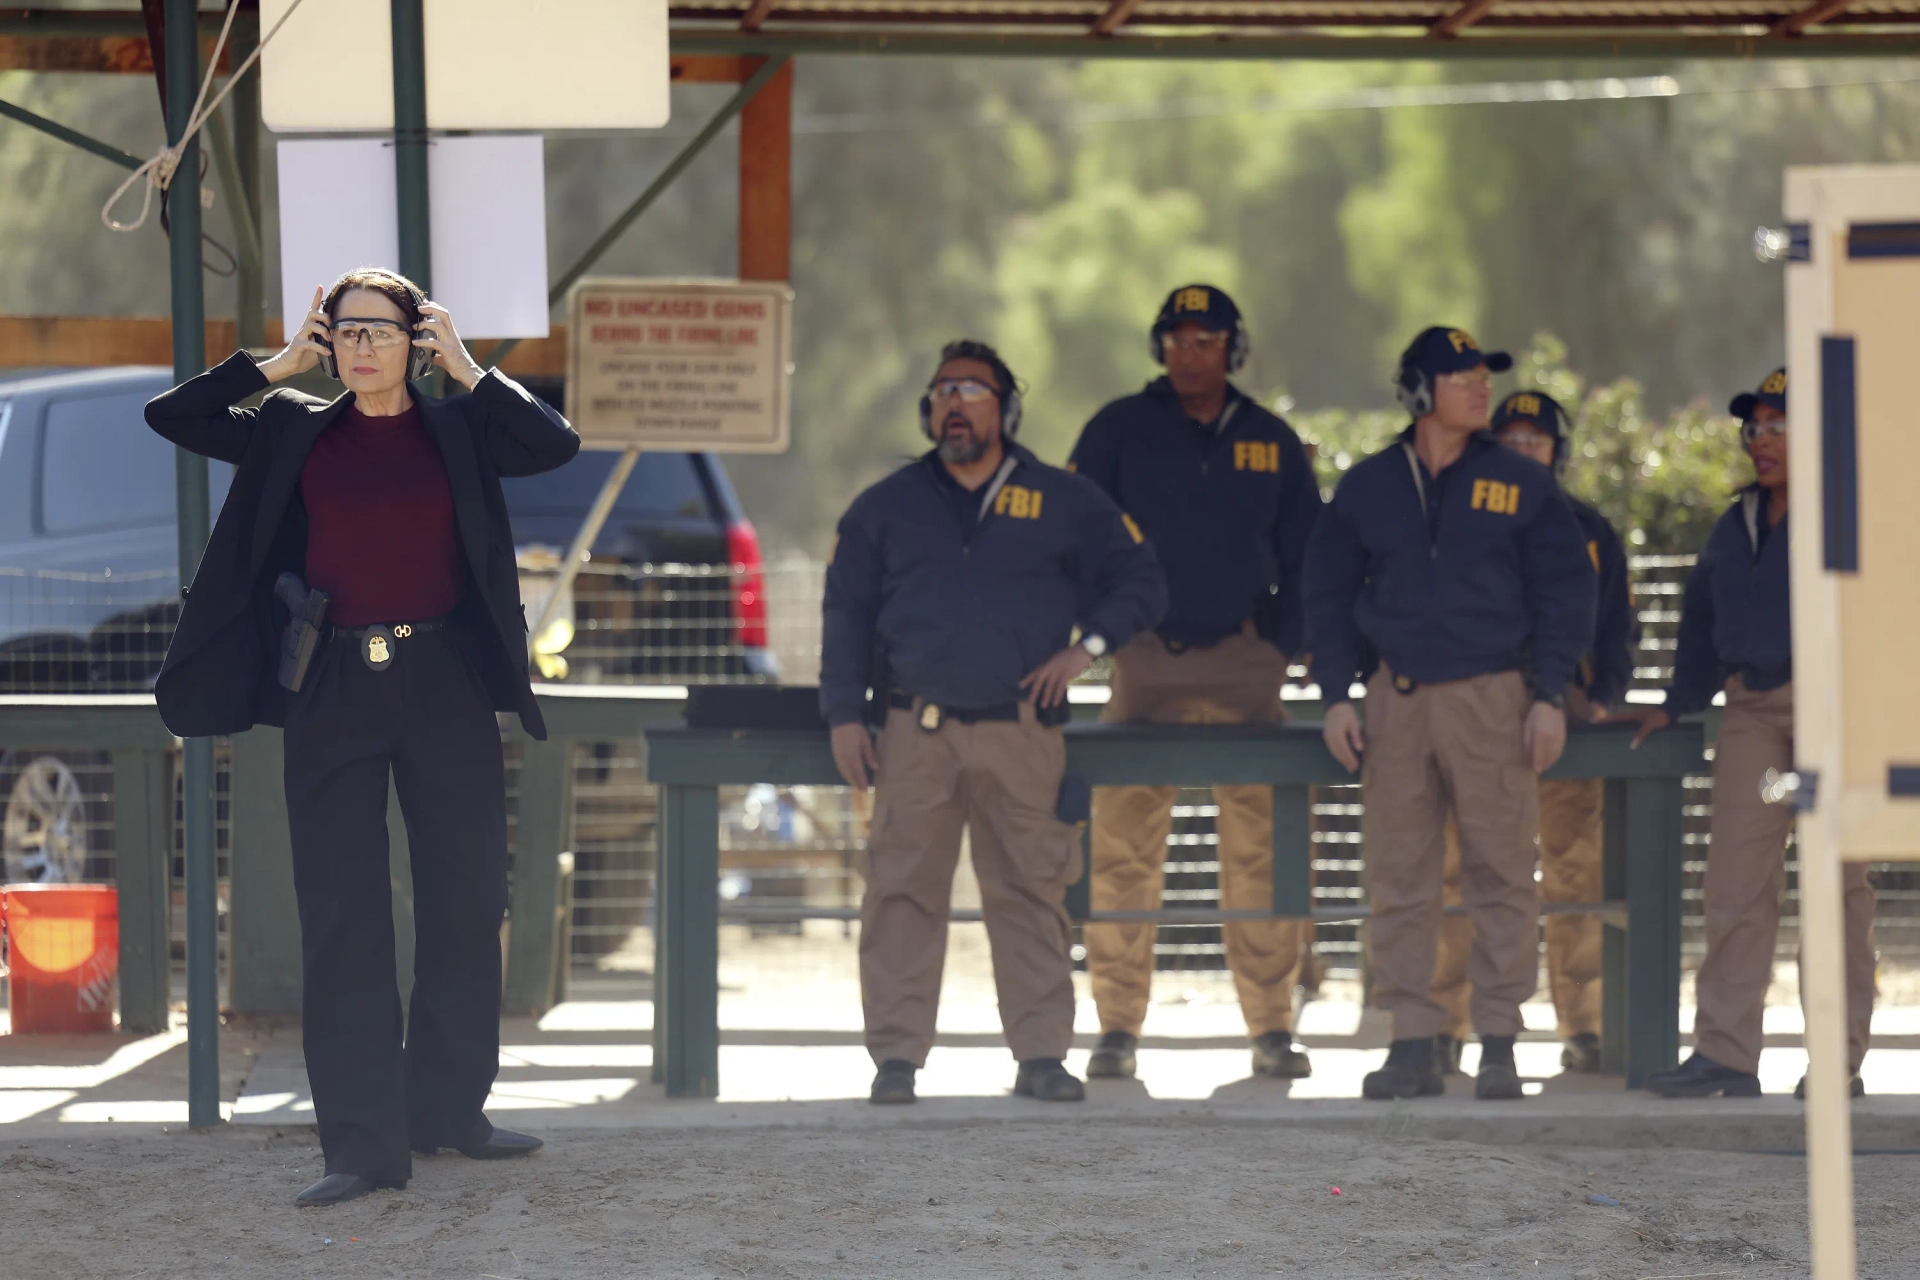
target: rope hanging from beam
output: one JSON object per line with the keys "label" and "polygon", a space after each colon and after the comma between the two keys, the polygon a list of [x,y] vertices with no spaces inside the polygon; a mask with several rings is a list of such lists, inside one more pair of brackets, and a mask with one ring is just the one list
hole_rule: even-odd
{"label": "rope hanging from beam", "polygon": [[[179,140],[162,148],[150,159],[141,164],[115,191],[101,210],[101,219],[108,228],[118,232],[136,231],[145,224],[149,216],[155,191],[168,189],[185,149],[260,57],[264,49],[304,1],[295,0],[229,78],[227,83],[209,103],[208,95],[216,76],[241,0],[231,0],[191,114]],[[145,182],[142,205],[138,217],[131,223],[119,223],[113,216],[113,210],[133,185],[141,180]]]}

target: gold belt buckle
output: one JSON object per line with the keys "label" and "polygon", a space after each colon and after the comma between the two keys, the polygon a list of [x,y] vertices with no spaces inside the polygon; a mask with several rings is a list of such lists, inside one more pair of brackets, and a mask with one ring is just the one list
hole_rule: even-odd
{"label": "gold belt buckle", "polygon": [[918,722],[921,729],[927,732],[935,732],[940,728],[943,718],[942,710],[939,705],[928,702],[923,704],[919,711]]}
{"label": "gold belt buckle", "polygon": [[393,634],[399,638],[406,638],[413,634],[413,629],[410,624],[401,623],[393,629]]}

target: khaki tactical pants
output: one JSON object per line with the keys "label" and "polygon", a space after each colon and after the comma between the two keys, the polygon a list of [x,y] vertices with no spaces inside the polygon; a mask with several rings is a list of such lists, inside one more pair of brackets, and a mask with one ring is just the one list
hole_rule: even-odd
{"label": "khaki tactical pants", "polygon": [[[1546,902],[1597,902],[1603,898],[1603,829],[1605,788],[1604,779],[1554,779],[1539,782],[1541,899]],[[1552,914],[1544,918],[1549,983],[1561,1040],[1602,1032],[1602,923],[1597,915]],[[1471,992],[1465,973],[1474,935],[1471,918],[1455,915],[1443,919],[1433,994],[1447,1012],[1447,1033],[1464,1041],[1470,1029],[1469,1005]],[[1448,825],[1443,903],[1449,907],[1461,902],[1458,834],[1450,817]],[[1590,708],[1583,693],[1570,688],[1567,707],[1569,720],[1590,718]]]}
{"label": "khaki tactical pants", "polygon": [[1481,1036],[1513,1036],[1522,1030],[1520,1006],[1535,991],[1538,962],[1538,913],[1535,878],[1540,791],[1521,738],[1531,696],[1520,673],[1504,672],[1398,692],[1384,664],[1369,683],[1365,709],[1366,750],[1363,765],[1363,828],[1372,912],[1368,933],[1376,1005],[1392,1015],[1394,1040],[1431,1037],[1449,1029],[1446,1011],[1433,995],[1441,911],[1447,816],[1453,813],[1460,833],[1462,890],[1475,931],[1465,966],[1472,985],[1471,1021]]}
{"label": "khaki tactical pants", "polygon": [[[1101,719],[1108,722],[1191,723],[1269,722],[1281,719],[1280,688],[1285,676],[1285,658],[1248,626],[1214,646],[1175,653],[1154,632],[1144,632],[1115,657],[1111,699]],[[1175,787],[1132,786],[1097,789],[1093,806],[1091,907],[1095,910],[1156,910],[1162,902]],[[1250,1037],[1292,1029],[1294,998],[1310,923],[1302,919],[1227,923],[1223,928],[1226,954]],[[1272,899],[1272,794],[1266,786],[1216,786],[1220,903],[1224,909],[1270,909]],[[1085,930],[1089,976],[1103,1031],[1141,1032],[1149,1002],[1154,965],[1154,924],[1089,924]]]}
{"label": "khaki tactical pants", "polygon": [[[1726,684],[1726,705],[1715,753],[1711,838],[1703,888],[1707,951],[1697,975],[1696,1048],[1719,1064],[1756,1073],[1763,1040],[1764,1000],[1772,978],[1773,958],[1785,881],[1785,846],[1795,818],[1790,806],[1764,804],[1758,793],[1767,768],[1792,769],[1792,685],[1761,693],[1750,692],[1738,675]],[[1850,1066],[1857,1072],[1867,1050],[1874,994],[1873,920],[1876,900],[1863,863],[1846,863],[1842,872]]]}
{"label": "khaki tactical pants", "polygon": [[922,1067],[933,1044],[946,947],[952,886],[964,827],[980,888],[1004,1033],[1015,1059],[1064,1058],[1070,1045],[1075,1007],[1065,891],[1081,871],[1080,832],[1055,816],[1065,759],[1062,732],[1036,723],[1030,704],[1023,704],[1021,721],[965,724],[948,718],[935,732],[920,729],[915,710],[893,709],[879,738],[875,808],[868,843],[859,865],[865,883],[859,953],[867,1048],[876,1064],[898,1058]]}

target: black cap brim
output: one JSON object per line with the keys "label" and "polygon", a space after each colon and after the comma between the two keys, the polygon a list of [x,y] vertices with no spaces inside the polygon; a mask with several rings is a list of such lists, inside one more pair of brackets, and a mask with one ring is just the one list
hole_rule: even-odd
{"label": "black cap brim", "polygon": [[1489,370],[1496,373],[1504,372],[1510,369],[1514,363],[1510,354],[1505,352],[1488,352],[1484,362]]}
{"label": "black cap brim", "polygon": [[1736,418],[1742,421],[1748,421],[1759,402],[1757,395],[1750,393],[1741,393],[1731,400],[1728,407],[1728,412]]}

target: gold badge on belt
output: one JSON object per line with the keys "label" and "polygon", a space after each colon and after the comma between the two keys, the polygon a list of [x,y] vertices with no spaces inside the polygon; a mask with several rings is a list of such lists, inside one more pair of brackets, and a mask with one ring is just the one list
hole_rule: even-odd
{"label": "gold badge on belt", "polygon": [[924,731],[931,732],[937,731],[940,727],[942,722],[942,710],[940,706],[929,702],[922,705],[919,712],[919,725]]}
{"label": "gold badge on belt", "polygon": [[367,668],[376,671],[383,671],[391,665],[394,655],[395,632],[383,626],[365,628],[362,634],[362,656]]}

